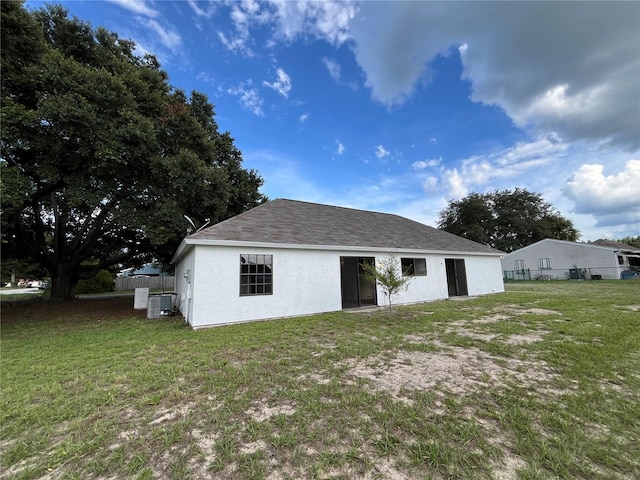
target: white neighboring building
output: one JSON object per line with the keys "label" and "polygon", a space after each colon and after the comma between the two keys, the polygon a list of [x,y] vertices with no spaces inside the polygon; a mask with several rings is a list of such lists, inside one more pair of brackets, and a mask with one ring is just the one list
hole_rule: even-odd
{"label": "white neighboring building", "polygon": [[502,258],[502,267],[506,279],[607,279],[620,279],[628,272],[636,268],[640,271],[640,250],[628,245],[602,240],[598,240],[592,243],[585,243],[548,239],[544,239],[506,255]]}
{"label": "white neighboring building", "polygon": [[188,323],[195,328],[257,320],[305,315],[370,305],[387,305],[382,288],[364,280],[361,264],[379,261],[395,254],[404,271],[410,271],[412,278],[408,288],[394,299],[395,305],[445,299],[451,296],[482,295],[504,291],[500,259],[503,253],[480,244],[395,215],[282,199],[278,199],[264,204],[187,237],[182,241],[172,261],[175,265],[177,306]]}

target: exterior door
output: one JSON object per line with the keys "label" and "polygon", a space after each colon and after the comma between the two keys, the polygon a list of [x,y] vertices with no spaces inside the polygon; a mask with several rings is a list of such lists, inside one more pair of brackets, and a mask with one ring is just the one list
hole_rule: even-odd
{"label": "exterior door", "polygon": [[448,292],[449,296],[468,296],[468,291],[467,284],[465,263],[464,259],[445,259],[446,272],[447,278]]}
{"label": "exterior door", "polygon": [[375,264],[375,257],[340,257],[341,273],[342,309],[361,307],[365,305],[377,305],[377,292],[375,283],[366,279],[364,275],[363,264]]}

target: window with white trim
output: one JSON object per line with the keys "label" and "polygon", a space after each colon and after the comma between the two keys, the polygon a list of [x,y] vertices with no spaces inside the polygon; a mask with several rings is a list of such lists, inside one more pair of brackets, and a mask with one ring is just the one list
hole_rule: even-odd
{"label": "window with white trim", "polygon": [[540,258],[539,261],[539,269],[551,269],[551,259],[549,258]]}
{"label": "window with white trim", "polygon": [[515,260],[514,266],[514,270],[518,271],[522,271],[525,269],[525,265],[524,260]]}

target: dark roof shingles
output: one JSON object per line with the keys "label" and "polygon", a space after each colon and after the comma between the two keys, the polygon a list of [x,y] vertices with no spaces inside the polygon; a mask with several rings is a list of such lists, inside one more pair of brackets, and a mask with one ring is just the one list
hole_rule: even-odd
{"label": "dark roof shingles", "polygon": [[492,248],[396,215],[283,199],[278,199],[263,204],[248,211],[193,234],[188,238],[199,239],[293,244],[298,245],[317,245],[355,247],[367,247],[446,251],[453,252],[501,253]]}

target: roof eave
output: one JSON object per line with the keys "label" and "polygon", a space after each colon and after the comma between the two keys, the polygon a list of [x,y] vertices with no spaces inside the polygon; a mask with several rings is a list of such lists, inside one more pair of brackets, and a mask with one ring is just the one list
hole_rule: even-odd
{"label": "roof eave", "polygon": [[170,263],[177,263],[190,246],[219,246],[261,248],[284,249],[346,251],[379,252],[404,253],[437,254],[488,256],[500,257],[505,255],[505,252],[495,251],[480,252],[476,251],[466,251],[425,249],[413,248],[382,247],[343,245],[322,245],[302,244],[257,242],[222,240],[184,238]]}
{"label": "roof eave", "polygon": [[181,242],[173,256],[169,264],[177,264],[184,255],[191,245],[195,244],[194,240],[187,237],[185,237]]}

